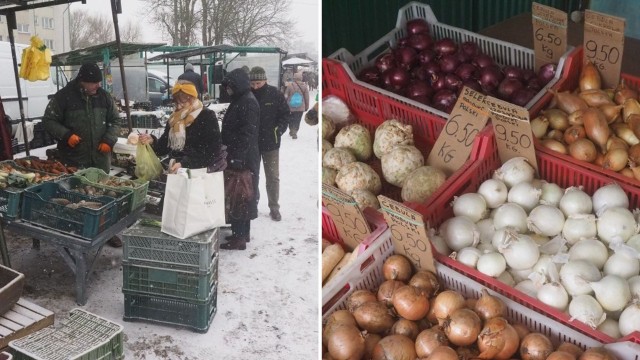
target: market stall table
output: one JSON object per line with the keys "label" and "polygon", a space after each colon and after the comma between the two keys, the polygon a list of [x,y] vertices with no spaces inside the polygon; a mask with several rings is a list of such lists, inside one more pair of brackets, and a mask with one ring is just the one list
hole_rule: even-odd
{"label": "market stall table", "polygon": [[86,286],[95,261],[99,255],[105,243],[114,236],[118,234],[139,219],[145,207],[140,207],[105,230],[92,239],[85,238],[68,233],[30,223],[22,220],[0,222],[0,236],[4,237],[4,230],[5,228],[15,233],[33,238],[37,240],[49,242],[57,249],[67,264],[75,274],[75,285],[76,301],[78,305],[85,305],[87,301]]}

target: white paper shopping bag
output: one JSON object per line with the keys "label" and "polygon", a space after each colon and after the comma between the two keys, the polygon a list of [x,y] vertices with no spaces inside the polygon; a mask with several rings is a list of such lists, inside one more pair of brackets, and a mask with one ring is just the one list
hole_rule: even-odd
{"label": "white paper shopping bag", "polygon": [[225,225],[224,182],[223,172],[206,173],[206,169],[189,169],[190,178],[182,174],[169,174],[167,178],[162,216],[162,226],[161,231],[172,236],[183,239],[217,227]]}

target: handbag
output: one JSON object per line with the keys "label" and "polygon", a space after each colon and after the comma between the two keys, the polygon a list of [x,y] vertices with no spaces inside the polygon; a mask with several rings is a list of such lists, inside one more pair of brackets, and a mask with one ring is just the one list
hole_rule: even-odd
{"label": "handbag", "polygon": [[224,172],[225,176],[225,200],[227,221],[229,222],[233,220],[249,220],[249,209],[250,205],[254,200],[255,196],[253,184],[253,175],[250,170],[246,169],[240,170],[228,169]]}
{"label": "handbag", "polygon": [[226,224],[225,213],[225,200],[224,177],[222,172],[208,173],[206,168],[201,169],[188,169],[186,174],[169,174],[167,178],[162,215],[162,226],[161,231],[172,236],[183,239]]}

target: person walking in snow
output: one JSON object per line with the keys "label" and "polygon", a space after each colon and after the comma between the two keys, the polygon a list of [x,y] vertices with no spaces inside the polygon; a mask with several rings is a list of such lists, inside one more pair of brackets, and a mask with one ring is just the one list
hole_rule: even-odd
{"label": "person walking in snow", "polygon": [[185,72],[178,77],[178,80],[185,80],[190,82],[194,84],[196,88],[198,95],[197,97],[202,98],[204,89],[205,89],[204,84],[203,86],[202,76],[194,71],[194,66],[190,63],[185,64]]}
{"label": "person walking in snow", "polygon": [[279,209],[279,151],[282,133],[286,132],[290,115],[290,110],[282,93],[275,87],[267,84],[267,79],[265,71],[262,67],[255,66],[251,69],[249,75],[252,91],[260,106],[260,117],[259,148],[264,168],[268,201],[271,219],[275,221],[281,221],[281,215]]}
{"label": "person walking in snow", "polygon": [[229,178],[249,172],[252,183],[253,197],[244,199],[245,203],[240,205],[246,208],[246,214],[241,218],[230,217],[226,220],[231,224],[232,235],[227,238],[228,242],[221,245],[221,249],[236,250],[246,250],[246,242],[250,242],[250,220],[257,218],[257,205],[259,198],[259,178],[260,162],[259,141],[260,107],[251,90],[249,76],[245,71],[239,68],[232,71],[222,80],[222,88],[231,96],[231,102],[223,118],[221,134],[222,143],[227,146],[228,169],[225,173],[225,184]]}
{"label": "person walking in snow", "polygon": [[289,134],[293,139],[297,139],[297,132],[298,132],[303,113],[309,109],[309,90],[307,85],[302,80],[302,74],[298,72],[293,75],[293,81],[288,84],[285,90],[285,98],[290,109],[291,113],[289,124]]}

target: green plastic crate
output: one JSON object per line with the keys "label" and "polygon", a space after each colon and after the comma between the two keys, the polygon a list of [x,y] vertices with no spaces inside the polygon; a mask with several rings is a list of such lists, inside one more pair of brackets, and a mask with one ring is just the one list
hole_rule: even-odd
{"label": "green plastic crate", "polygon": [[[66,191],[56,183],[44,183],[25,189],[23,194],[22,215],[23,220],[86,238],[92,239],[117,221],[117,210],[114,199],[110,197],[94,197]],[[72,209],[49,200],[53,198],[63,198],[75,203],[81,200],[99,202],[104,205],[97,209],[82,207]]]}
{"label": "green plastic crate", "polygon": [[[80,193],[94,198],[102,196],[107,196],[114,199],[117,215],[117,220],[124,218],[132,212],[133,189],[129,188],[125,188],[113,187],[91,182],[81,176],[72,175],[70,176],[61,178],[53,182],[63,185],[64,188],[74,192],[82,191]],[[103,195],[90,195],[82,192],[86,186],[90,186],[101,191]],[[106,193],[112,190],[115,194],[110,195]]]}
{"label": "green plastic crate", "polygon": [[213,257],[209,271],[204,273],[167,269],[150,266],[144,266],[137,263],[131,263],[123,262],[123,291],[152,295],[156,295],[179,298],[185,300],[205,301],[210,294],[210,290],[216,286],[218,278],[218,256]]}
{"label": "green plastic crate", "polygon": [[211,289],[209,297],[204,301],[191,301],[159,296],[153,296],[131,292],[124,292],[124,300],[125,308],[123,320],[128,321],[139,320],[143,320],[186,327],[205,334],[208,330],[217,310],[217,286]]}
{"label": "green plastic crate", "polygon": [[81,309],[72,309],[68,319],[62,321],[58,328],[48,327],[19,339],[11,341],[9,345],[14,354],[14,360],[108,360],[124,358],[123,337],[123,326]]}
{"label": "green plastic crate", "polygon": [[123,261],[133,264],[141,261],[150,263],[157,267],[192,271],[207,272],[211,265],[211,259],[219,250],[218,229],[216,228],[185,239],[180,239],[161,232],[160,227],[146,226],[138,222],[120,234],[123,241]]}
{"label": "green plastic crate", "polygon": [[75,172],[75,175],[85,177],[89,182],[104,185],[106,181],[117,183],[119,184],[118,189],[120,187],[133,189],[132,211],[139,208],[140,206],[144,206],[147,192],[148,192],[149,182],[140,180],[132,180],[124,179],[106,174],[103,170],[96,168],[88,168]]}

